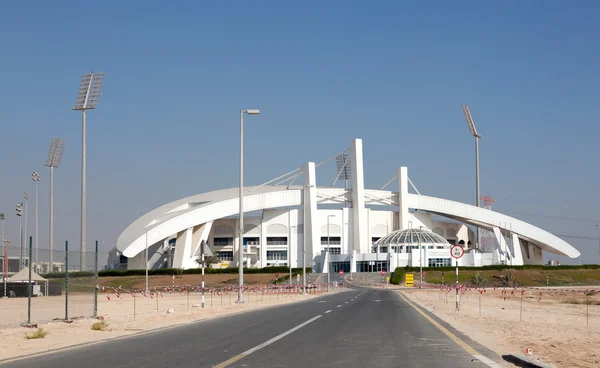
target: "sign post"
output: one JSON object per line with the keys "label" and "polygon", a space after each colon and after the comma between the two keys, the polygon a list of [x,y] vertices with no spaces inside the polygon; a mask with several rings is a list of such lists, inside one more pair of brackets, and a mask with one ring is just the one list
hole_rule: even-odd
{"label": "sign post", "polygon": [[456,259],[456,287],[455,285],[456,293],[456,311],[459,311],[459,293],[458,288],[459,284],[458,271],[458,261],[464,254],[464,249],[461,245],[455,244],[457,245],[452,246],[450,250],[451,256]]}

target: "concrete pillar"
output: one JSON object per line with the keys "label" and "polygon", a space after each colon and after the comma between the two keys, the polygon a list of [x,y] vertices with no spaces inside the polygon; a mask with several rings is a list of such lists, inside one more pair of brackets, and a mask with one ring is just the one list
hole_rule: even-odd
{"label": "concrete pillar", "polygon": [[399,220],[399,229],[408,229],[409,227],[410,215],[408,205],[408,180],[407,167],[400,167],[398,170],[398,182],[399,194],[398,198],[399,202],[398,212]]}
{"label": "concrete pillar", "polygon": [[351,171],[352,195],[352,224],[353,242],[350,248],[360,253],[365,253],[369,252],[370,244],[368,240],[367,223],[367,215],[365,207],[363,158],[362,139],[352,139],[350,151]]}
{"label": "concrete pillar", "polygon": [[315,162],[309,162],[304,165],[303,172],[304,181],[303,200],[304,234],[304,241],[306,261],[307,267],[312,267],[315,254],[314,251],[320,249],[320,232],[317,223],[317,198],[316,193],[317,189],[316,185]]}
{"label": "concrete pillar", "polygon": [[514,258],[513,259],[512,265],[523,265],[524,263],[523,258],[520,241],[518,236],[516,233],[512,233],[512,240]]}
{"label": "concrete pillar", "polygon": [[190,254],[192,246],[192,240],[193,228],[189,228],[179,233],[178,232],[177,237],[173,265],[174,268],[183,268],[183,261],[186,254]]}

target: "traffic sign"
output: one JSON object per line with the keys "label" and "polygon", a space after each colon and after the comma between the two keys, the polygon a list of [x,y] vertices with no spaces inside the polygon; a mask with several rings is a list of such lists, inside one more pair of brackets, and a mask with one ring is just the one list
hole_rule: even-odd
{"label": "traffic sign", "polygon": [[407,286],[413,287],[414,285],[414,274],[410,273],[409,273],[405,275],[405,286],[409,287]]}
{"label": "traffic sign", "polygon": [[340,275],[343,275],[344,273],[343,269],[342,271],[341,269],[339,272]]}
{"label": "traffic sign", "polygon": [[381,275],[385,275],[386,273],[383,269],[381,272]]}
{"label": "traffic sign", "polygon": [[278,273],[275,273],[275,277],[276,279],[280,276],[279,275]]}
{"label": "traffic sign", "polygon": [[455,244],[457,245],[452,246],[450,252],[452,257],[456,258],[457,259],[461,258],[464,254],[464,249],[461,245]]}

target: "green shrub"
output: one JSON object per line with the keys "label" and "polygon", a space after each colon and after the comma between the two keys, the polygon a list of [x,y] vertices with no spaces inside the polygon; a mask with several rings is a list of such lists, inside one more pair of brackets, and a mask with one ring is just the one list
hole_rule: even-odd
{"label": "green shrub", "polygon": [[396,285],[400,285],[404,283],[404,278],[406,273],[405,268],[397,267],[394,271],[392,276],[390,280],[390,283]]}
{"label": "green shrub", "polygon": [[[144,276],[146,271],[143,269],[134,269],[130,270],[109,270],[99,271],[98,273],[100,277],[111,277],[134,276]],[[149,275],[158,275],[201,274],[202,272],[201,268],[196,268],[184,270],[182,271],[175,268],[161,268],[147,271]],[[289,268],[284,266],[277,267],[251,268],[244,268],[244,274],[256,274],[275,273],[284,274],[289,273]],[[205,274],[238,274],[238,267],[233,268],[216,269],[212,268],[205,268]],[[93,277],[94,274],[90,272],[69,272],[69,277],[77,278],[78,277]],[[46,278],[55,279],[65,278],[65,273],[50,273],[42,276]],[[292,268],[292,272],[302,272],[302,268]],[[312,272],[312,268],[307,267],[305,272],[309,273]]]}

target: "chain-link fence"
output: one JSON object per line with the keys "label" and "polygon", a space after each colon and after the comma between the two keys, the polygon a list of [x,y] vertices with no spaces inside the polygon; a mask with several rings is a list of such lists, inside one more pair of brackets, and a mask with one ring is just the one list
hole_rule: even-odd
{"label": "chain-link fence", "polygon": [[0,285],[0,326],[6,326],[17,325],[31,321],[44,322],[55,320],[73,319],[79,317],[90,317],[96,315],[96,272],[105,269],[108,253],[91,251],[82,254],[79,250],[67,250],[68,244],[64,243],[61,250],[54,249],[51,253],[48,249],[35,249],[29,240],[26,247],[14,246],[1,248],[1,255],[0,270],[3,281]]}

